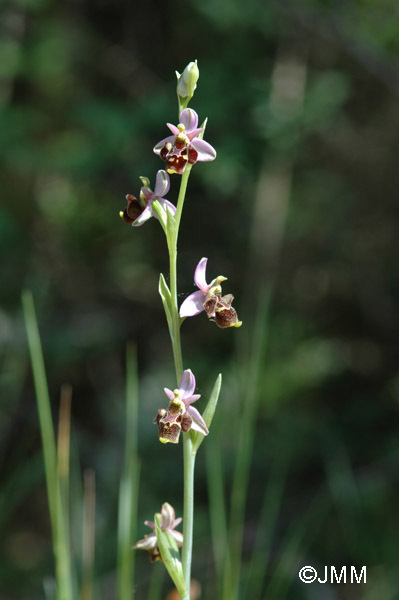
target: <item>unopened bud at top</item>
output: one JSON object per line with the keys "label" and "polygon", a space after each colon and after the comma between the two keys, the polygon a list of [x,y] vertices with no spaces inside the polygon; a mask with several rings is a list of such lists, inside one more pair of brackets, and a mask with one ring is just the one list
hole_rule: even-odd
{"label": "unopened bud at top", "polygon": [[178,79],[177,88],[177,92],[179,103],[179,111],[180,111],[187,107],[189,102],[193,96],[195,90],[197,86],[197,82],[199,77],[199,71],[197,63],[197,60],[189,63],[185,68],[182,74],[181,74],[176,71],[177,81]]}

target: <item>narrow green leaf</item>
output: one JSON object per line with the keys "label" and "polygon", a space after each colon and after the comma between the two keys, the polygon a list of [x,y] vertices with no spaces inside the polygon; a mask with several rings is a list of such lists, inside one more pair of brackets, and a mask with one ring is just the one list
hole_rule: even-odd
{"label": "narrow green leaf", "polygon": [[166,219],[166,231],[167,239],[172,241],[175,237],[177,228],[175,216],[170,209],[166,208],[165,207]]}
{"label": "narrow green leaf", "polygon": [[22,295],[22,302],[33,374],[37,403],[42,441],[48,500],[53,539],[53,546],[55,557],[57,596],[57,600],[73,600],[73,590],[69,536],[67,520],[62,502],[59,476],[57,467],[58,461],[47,381],[41,343],[32,293],[26,289]]}
{"label": "narrow green leaf", "polygon": [[[216,380],[206,407],[202,415],[205,421],[209,430],[211,425],[218,401],[221,388],[222,380],[222,376],[223,375],[219,374]],[[197,452],[199,447],[203,441],[205,436],[199,432],[195,432],[191,431],[192,438],[193,442],[193,455]]]}
{"label": "narrow green leaf", "polygon": [[161,297],[165,312],[170,333],[172,330],[172,322],[171,293],[168,286],[162,273],[160,274],[159,285],[158,290]]}
{"label": "narrow green leaf", "polygon": [[226,506],[224,488],[224,481],[222,463],[222,456],[218,449],[218,440],[215,436],[211,436],[205,447],[206,471],[208,484],[209,502],[210,529],[213,549],[214,564],[216,575],[218,593],[216,597],[221,599],[222,595],[222,589],[224,568],[229,564],[230,560],[229,556],[228,537]]}
{"label": "narrow green leaf", "polygon": [[118,528],[118,560],[117,564],[118,580],[118,600],[131,600],[134,596],[134,570],[135,554],[131,549],[134,542],[137,514],[137,504],[139,481],[140,466],[137,449],[138,443],[138,382],[136,349],[128,344],[126,356],[126,419],[125,442],[125,456],[119,493]]}
{"label": "narrow green leaf", "polygon": [[164,581],[166,576],[165,570],[161,561],[158,561],[152,565],[151,572],[151,576],[150,583],[146,600],[162,600],[162,590]]}
{"label": "narrow green leaf", "polygon": [[199,139],[203,139],[203,138],[207,124],[208,118],[206,117],[200,127],[202,128],[202,130],[198,136]]}
{"label": "narrow green leaf", "polygon": [[161,529],[161,514],[157,512],[154,516],[155,528],[159,548],[162,559],[169,574],[182,598],[187,596],[187,592],[184,579],[182,565],[178,548],[175,540],[169,531]]}
{"label": "narrow green leaf", "polygon": [[43,581],[44,594],[45,600],[56,600],[57,589],[55,580],[51,577],[45,577]]}
{"label": "narrow green leaf", "polygon": [[79,596],[80,600],[92,600],[94,588],[94,569],[95,547],[95,475],[93,470],[89,469],[84,471],[83,523],[82,530],[82,582]]}

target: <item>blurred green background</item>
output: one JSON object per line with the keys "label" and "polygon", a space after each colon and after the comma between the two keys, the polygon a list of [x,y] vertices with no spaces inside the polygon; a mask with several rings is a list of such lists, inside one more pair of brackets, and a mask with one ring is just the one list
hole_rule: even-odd
{"label": "blurred green background", "polygon": [[[251,572],[262,599],[397,599],[398,517],[394,488],[398,475],[397,419],[399,395],[397,348],[399,326],[395,303],[398,292],[398,99],[399,9],[396,0],[300,1],[216,0],[156,2],[17,0],[0,4],[0,440],[0,599],[5,600],[43,598],[43,579],[54,573],[38,418],[20,300],[24,287],[34,292],[56,422],[61,385],[72,384],[72,457],[75,489],[81,486],[81,472],[93,468],[96,476],[96,573],[98,598],[116,598],[114,586],[118,489],[124,444],[125,347],[129,340],[137,345],[140,386],[139,452],[141,459],[138,538],[146,533],[143,523],[167,500],[182,514],[181,447],[160,446],[152,418],[166,401],[162,389],[174,385],[171,349],[157,288],[159,273],[169,271],[163,234],[155,219],[136,230],[119,220],[126,193],[138,194],[141,174],[153,180],[162,163],[152,152],[153,145],[168,134],[165,122],[177,123],[174,71],[198,58],[201,78],[191,106],[209,120],[205,137],[218,151],[217,161],[193,167],[179,244],[179,285],[182,298],[193,291],[193,271],[200,257],[208,256],[208,276],[227,275],[224,291],[233,293],[242,329],[220,331],[202,315],[183,324],[184,364],[195,372],[199,391],[206,398],[218,373],[223,372],[224,384],[211,435],[198,457],[193,575],[205,585],[204,598],[215,599],[215,574],[210,531],[207,454],[220,457],[227,510],[232,483],[234,459],[250,387],[249,445],[254,434],[245,517],[241,599],[250,598],[244,578]],[[296,574],[307,563],[323,571],[325,565],[367,565],[367,584],[303,585]],[[136,598],[145,598],[151,569],[146,555],[137,555]],[[281,491],[264,503],[265,490],[274,482]],[[169,200],[176,202],[179,180],[174,175]],[[267,523],[274,508],[277,514],[271,536]],[[77,522],[74,545],[79,547]]]}

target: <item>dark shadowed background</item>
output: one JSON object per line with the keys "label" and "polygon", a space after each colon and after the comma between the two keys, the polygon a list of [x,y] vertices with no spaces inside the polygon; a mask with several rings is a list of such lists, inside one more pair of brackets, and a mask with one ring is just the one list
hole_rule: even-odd
{"label": "dark shadowed background", "polygon": [[[255,438],[246,509],[243,561],[245,573],[257,535],[265,487],[274,468],[284,469],[284,485],[261,599],[394,599],[397,589],[398,514],[393,489],[397,482],[399,378],[397,356],[398,232],[398,4],[393,0],[299,1],[217,0],[154,2],[17,0],[0,5],[0,440],[0,599],[7,600],[43,598],[43,579],[53,574],[51,539],[37,410],[21,309],[21,290],[31,288],[36,304],[55,419],[62,384],[72,384],[72,456],[77,488],[84,470],[94,469],[96,476],[96,570],[98,598],[115,599],[114,582],[118,489],[124,442],[125,347],[128,341],[136,343],[140,381],[139,451],[141,460],[138,537],[144,534],[143,522],[169,500],[181,516],[181,448],[159,445],[152,417],[166,402],[162,387],[174,387],[172,356],[162,306],[157,291],[159,272],[169,272],[163,233],[154,219],[137,229],[125,225],[117,215],[125,206],[124,194],[139,192],[141,174],[153,180],[162,163],[152,152],[153,144],[168,134],[165,122],[178,122],[174,72],[197,58],[201,76],[192,106],[208,124],[205,138],[217,148],[218,160],[193,167],[179,241],[179,288],[182,298],[193,291],[193,271],[201,256],[209,257],[208,276],[227,275],[224,291],[235,294],[235,305],[244,325],[240,330],[220,330],[203,315],[187,320],[182,329],[185,366],[194,369],[200,393],[206,397],[219,371],[224,373],[224,385],[208,448],[222,457],[225,491],[228,498],[239,425],[246,398],[242,375],[251,373],[253,345],[261,338],[254,405]],[[201,447],[198,462],[193,576],[212,587],[213,575],[205,453]],[[325,565],[367,565],[367,584],[303,585],[297,577],[298,568],[307,564],[323,569]],[[146,555],[137,556],[136,597],[144,599],[151,571]],[[273,575],[285,582],[282,592],[267,587]],[[176,202],[179,178],[173,175],[169,200]],[[284,542],[293,530],[300,532],[288,548]]]}

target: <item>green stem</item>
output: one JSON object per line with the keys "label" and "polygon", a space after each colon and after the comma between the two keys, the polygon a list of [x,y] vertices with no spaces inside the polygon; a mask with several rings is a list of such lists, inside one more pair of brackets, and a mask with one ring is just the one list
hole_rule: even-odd
{"label": "green stem", "polygon": [[[183,371],[183,363],[181,347],[180,330],[181,323],[179,313],[177,290],[177,243],[181,218],[191,166],[188,165],[182,176],[175,217],[175,228],[172,235],[168,238],[168,243],[170,270],[170,283],[172,318],[172,327],[171,336],[177,383],[179,384]],[[182,562],[183,572],[188,593],[182,600],[189,600],[191,574],[194,504],[194,477],[195,455],[192,450],[192,441],[191,436],[189,432],[183,434],[184,487],[183,535]]]}
{"label": "green stem", "polygon": [[[183,524],[183,533],[182,566],[187,590],[190,590],[192,553],[193,535],[194,507],[194,477],[195,455],[192,451],[192,440],[189,432],[183,434],[184,479],[184,501]],[[189,600],[189,594],[187,599]]]}
{"label": "green stem", "polygon": [[[170,278],[171,303],[172,305],[172,323],[171,340],[173,352],[177,383],[178,385],[183,372],[183,363],[181,347],[180,332],[180,319],[178,311],[177,288],[177,248],[174,239],[169,246]],[[176,239],[177,235],[173,237]]]}
{"label": "green stem", "polygon": [[175,217],[176,221],[176,245],[177,241],[180,223],[187,187],[188,181],[192,166],[188,164],[182,176],[177,204],[177,208]]}
{"label": "green stem", "polygon": [[177,243],[181,218],[191,167],[188,166],[182,176],[178,198],[175,219],[175,228],[172,235],[167,237],[169,254],[170,272],[170,283],[172,314],[172,328],[171,339],[173,351],[177,382],[178,385],[183,372],[183,364],[181,348],[180,331],[180,322],[177,291]]}

